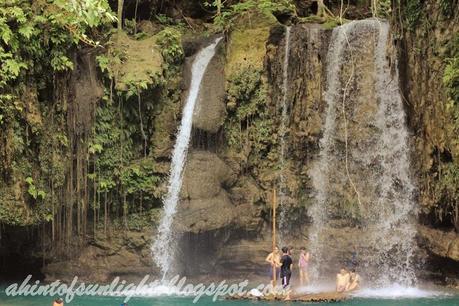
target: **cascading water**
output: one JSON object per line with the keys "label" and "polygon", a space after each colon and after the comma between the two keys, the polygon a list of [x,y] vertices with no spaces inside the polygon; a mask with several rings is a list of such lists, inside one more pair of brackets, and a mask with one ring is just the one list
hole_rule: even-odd
{"label": "cascading water", "polygon": [[[334,238],[337,245],[330,245],[330,237],[343,234],[336,224],[343,224],[356,230],[352,234],[352,242],[343,238],[343,242],[352,243],[360,249],[359,260],[365,267],[363,272],[372,285],[387,286],[394,282],[404,285],[411,285],[416,282],[412,260],[416,247],[414,239],[416,206],[413,200],[415,187],[410,178],[408,137],[402,101],[398,87],[399,81],[396,66],[396,62],[390,48],[389,25],[385,22],[375,19],[352,22],[333,29],[327,60],[327,83],[325,95],[327,110],[320,147],[319,159],[310,172],[316,192],[315,202],[309,211],[314,223],[310,231],[310,251],[316,259],[312,274],[316,276],[323,272],[325,266],[330,264],[330,249],[345,249],[347,245],[339,246],[340,239]],[[344,216],[344,210],[350,211]],[[345,264],[340,257],[340,264]],[[342,257],[350,255],[341,253]]]}
{"label": "cascading water", "polygon": [[157,235],[152,246],[153,259],[163,274],[164,279],[173,264],[175,249],[175,242],[173,228],[173,219],[177,209],[182,182],[183,169],[185,164],[191,132],[192,126],[193,113],[198,96],[202,79],[208,65],[215,53],[216,47],[222,38],[220,37],[197,53],[191,68],[191,81],[190,88],[183,111],[180,127],[177,134],[177,137],[172,156],[171,166],[167,194],[164,199],[164,208],[159,225]]}
{"label": "cascading water", "polygon": [[386,53],[389,35],[389,27],[388,23],[381,23],[375,56],[376,72],[376,91],[379,104],[376,124],[382,134],[378,144],[377,152],[379,152],[383,175],[380,177],[378,198],[377,205],[379,216],[376,221],[374,233],[374,241],[378,247],[377,262],[383,275],[381,279],[381,283],[388,283],[394,279],[403,284],[410,284],[416,279],[411,261],[416,247],[414,240],[416,231],[412,218],[412,214],[416,209],[413,198],[415,188],[410,177],[410,165],[408,141],[408,134],[405,122],[405,116],[402,99],[399,90],[398,70],[394,68],[394,74],[391,73],[388,57]]}
{"label": "cascading water", "polygon": [[285,206],[286,189],[285,174],[286,167],[285,165],[286,147],[287,127],[289,118],[288,113],[287,94],[288,96],[288,68],[289,64],[290,42],[290,35],[291,27],[287,26],[285,29],[283,71],[282,94],[282,113],[280,131],[281,136],[280,141],[281,148],[280,157],[280,162],[281,166],[280,173],[280,184],[279,193],[280,199],[279,203],[280,215],[279,221],[280,243],[282,244],[288,229],[287,226],[288,223],[286,219],[287,215],[287,210]]}
{"label": "cascading water", "polygon": [[335,129],[336,109],[336,105],[339,98],[338,91],[340,85],[339,78],[339,70],[342,51],[344,47],[345,37],[343,27],[339,27],[333,31],[327,57],[327,69],[326,73],[327,81],[327,88],[324,95],[324,98],[327,104],[327,110],[323,135],[320,141],[320,150],[318,163],[316,163],[310,173],[315,191],[315,202],[308,212],[313,220],[313,226],[310,231],[309,236],[310,244],[309,248],[315,259],[316,264],[312,266],[311,275],[314,279],[318,277],[320,265],[320,259],[323,258],[322,249],[322,241],[321,232],[326,222],[326,206],[328,186],[327,183],[327,178],[329,174],[329,167],[332,156],[332,151]]}

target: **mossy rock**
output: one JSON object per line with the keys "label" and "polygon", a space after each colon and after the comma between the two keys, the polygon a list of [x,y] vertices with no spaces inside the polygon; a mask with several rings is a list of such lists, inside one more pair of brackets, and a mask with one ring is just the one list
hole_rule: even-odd
{"label": "mossy rock", "polygon": [[143,84],[147,85],[156,83],[157,79],[162,73],[163,60],[160,49],[157,44],[157,36],[152,36],[141,40],[137,40],[128,36],[125,32],[121,32],[114,35],[111,40],[110,56],[109,61],[109,68],[113,74],[116,81],[115,88],[120,91],[127,91],[130,85],[138,85]]}
{"label": "mossy rock", "polygon": [[231,33],[228,45],[227,63],[225,68],[226,76],[230,76],[235,73],[249,66],[256,69],[262,69],[265,55],[266,53],[266,44],[269,38],[270,30],[273,26],[278,25],[276,18],[272,14],[268,15],[257,11],[252,11],[242,16],[235,21],[234,29]]}
{"label": "mossy rock", "polygon": [[30,207],[26,204],[23,193],[22,187],[20,183],[16,183],[15,185],[9,186],[0,189],[0,222],[9,225],[24,226],[37,224],[43,221],[44,217],[42,207]]}

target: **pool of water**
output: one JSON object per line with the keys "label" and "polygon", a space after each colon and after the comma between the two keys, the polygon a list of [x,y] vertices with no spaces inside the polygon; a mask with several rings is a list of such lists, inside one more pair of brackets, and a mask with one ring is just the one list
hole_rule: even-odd
{"label": "pool of water", "polygon": [[[407,298],[397,299],[363,298],[358,297],[342,302],[333,304],[344,306],[435,306],[446,306],[459,305],[459,296],[442,296],[444,297],[426,298]],[[178,306],[193,305],[192,298],[170,297],[144,298],[137,297],[130,300],[128,306]],[[0,302],[2,306],[42,306],[52,305],[52,298],[46,297],[10,297],[0,296]],[[77,297],[72,302],[64,305],[81,306],[118,306],[124,301],[120,298],[110,297]],[[219,300],[214,302],[209,298],[202,298],[195,304],[200,306],[221,305],[233,306],[254,305],[303,305],[306,303],[295,303],[291,302],[287,303],[273,302],[272,303],[251,301],[237,301]]]}
{"label": "pool of water", "polygon": [[[393,286],[393,288],[377,289],[364,289],[348,300],[333,304],[344,306],[446,306],[459,305],[459,293],[448,291],[429,291],[413,288],[401,289]],[[178,306],[193,305],[193,297],[164,296],[150,296],[148,297],[133,297],[128,303],[129,306]],[[40,296],[32,297],[12,297],[6,296],[4,289],[0,290],[0,306],[43,306],[52,305],[53,298]],[[119,306],[123,301],[123,297],[101,297],[83,296],[76,297],[69,303],[64,305],[81,306]],[[279,302],[239,301],[218,299],[215,303],[208,297],[203,297],[195,304],[203,306],[220,305],[234,306],[255,305],[259,306],[266,305],[304,305],[308,303],[292,302],[285,303]]]}

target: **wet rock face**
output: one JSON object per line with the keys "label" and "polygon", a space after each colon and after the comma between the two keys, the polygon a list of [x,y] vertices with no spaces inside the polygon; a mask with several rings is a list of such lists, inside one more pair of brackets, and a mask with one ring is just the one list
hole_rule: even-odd
{"label": "wet rock face", "polygon": [[180,232],[190,232],[197,233],[226,227],[233,221],[234,215],[234,205],[232,204],[228,193],[224,188],[231,185],[234,180],[233,174],[228,166],[216,155],[212,153],[204,151],[194,151],[189,154],[184,174],[181,195],[181,200],[178,212],[176,218],[176,224],[175,228]]}
{"label": "wet rock face", "polygon": [[[313,199],[313,187],[308,173],[310,169],[312,161],[316,159],[319,152],[319,143],[324,116],[325,106],[322,95],[325,79],[326,58],[331,31],[323,29],[319,24],[299,24],[292,26],[290,36],[290,47],[287,95],[286,101],[289,117],[286,123],[285,148],[285,163],[283,171],[286,180],[285,203],[292,211],[299,208],[303,210],[303,214],[293,213],[289,215],[295,218],[299,218],[298,222],[304,224],[306,219],[304,207],[308,207]],[[282,92],[285,37],[285,27],[276,27],[271,31],[270,42],[267,57],[267,73],[270,86],[271,107],[275,108],[275,125],[280,127],[281,121],[283,90]],[[278,177],[279,173],[273,177]]]}
{"label": "wet rock face", "polygon": [[93,117],[93,113],[98,101],[104,94],[102,84],[98,78],[95,63],[95,54],[88,52],[82,52],[76,56],[76,68],[73,72],[72,76],[74,80],[74,86],[73,91],[75,104],[71,106],[76,117],[75,119],[76,129],[77,133],[82,134],[80,133],[88,132],[91,127],[91,118]]}
{"label": "wet rock face", "polygon": [[454,260],[459,261],[459,236],[454,232],[447,232],[430,228],[423,226],[419,226],[418,230],[419,238],[421,244],[432,253],[438,256],[445,258],[449,258]]}
{"label": "wet rock face", "polygon": [[74,276],[78,276],[80,281],[102,282],[111,282],[115,276],[120,276],[126,280],[132,279],[135,280],[148,274],[156,274],[159,272],[155,270],[150,251],[150,238],[151,228],[147,231],[143,232],[116,230],[112,236],[108,238],[102,233],[98,234],[96,238],[87,246],[79,251],[78,255],[74,259],[66,261],[56,261],[46,266],[43,270],[47,281],[53,281],[58,279],[70,283]]}
{"label": "wet rock face", "polygon": [[[399,54],[399,68],[401,80],[401,88],[404,98],[408,124],[412,133],[412,168],[418,180],[417,184],[419,192],[417,200],[420,208],[421,222],[431,227],[454,228],[454,212],[448,211],[443,188],[439,188],[445,181],[444,169],[457,162],[459,151],[456,143],[457,137],[454,120],[447,106],[448,102],[447,92],[443,84],[442,79],[450,50],[454,45],[454,38],[459,31],[457,3],[453,6],[451,16],[447,17],[442,13],[439,1],[423,1],[419,10],[423,17],[411,25],[398,23],[398,17],[407,18],[408,9],[402,6],[401,16],[394,16],[393,31],[398,33],[399,38],[396,42]],[[442,235],[437,231],[424,229],[419,230],[421,237],[428,233],[427,242],[433,242],[423,244],[428,251],[436,256],[449,257],[454,260],[458,260],[457,256],[446,251],[446,239],[454,239],[451,233],[446,232]]]}
{"label": "wet rock face", "polygon": [[220,128],[224,120],[226,112],[224,100],[225,92],[224,64],[225,60],[223,52],[225,46],[221,43],[216,54],[212,59],[209,64],[204,75],[193,117],[193,127],[211,133],[216,133]]}

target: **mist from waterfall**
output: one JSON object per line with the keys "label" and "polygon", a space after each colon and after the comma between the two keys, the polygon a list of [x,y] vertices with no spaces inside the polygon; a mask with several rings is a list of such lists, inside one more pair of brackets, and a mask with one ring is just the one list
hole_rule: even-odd
{"label": "mist from waterfall", "polygon": [[191,134],[193,114],[195,106],[204,74],[209,63],[215,54],[216,47],[222,38],[220,37],[215,39],[212,43],[198,52],[192,64],[191,71],[191,82],[189,92],[184,107],[180,126],[177,133],[176,142],[173,150],[170,173],[167,192],[163,202],[164,206],[156,237],[151,249],[154,261],[160,269],[164,278],[171,269],[175,257],[176,245],[176,240],[174,236],[173,225],[174,216],[176,212],[182,184],[183,171],[186,159]]}
{"label": "mist from waterfall", "polygon": [[287,226],[288,224],[287,219],[287,210],[285,201],[287,188],[285,178],[286,165],[285,164],[286,148],[287,128],[289,119],[288,108],[288,79],[290,44],[290,33],[291,29],[290,25],[285,27],[284,50],[283,71],[282,94],[281,104],[282,108],[280,131],[280,163],[281,167],[280,171],[279,202],[279,211],[280,209],[279,224],[280,239],[279,243],[283,244],[285,235],[288,230]]}
{"label": "mist from waterfall", "polygon": [[[413,266],[413,255],[416,249],[415,236],[415,222],[416,206],[413,199],[415,188],[410,176],[409,140],[402,100],[400,93],[396,59],[391,52],[391,44],[388,23],[377,19],[370,19],[348,23],[333,30],[327,57],[326,76],[327,80],[324,98],[327,104],[326,114],[320,146],[319,158],[310,172],[315,190],[315,200],[309,211],[313,224],[309,234],[311,252],[314,259],[311,273],[316,279],[329,264],[328,251],[323,250],[330,236],[327,231],[337,234],[332,224],[337,218],[333,213],[333,203],[344,202],[347,195],[351,194],[355,203],[359,192],[359,210],[354,219],[345,224],[358,223],[352,238],[362,251],[358,258],[364,264],[363,271],[372,285],[385,286],[395,283],[409,286],[417,283]],[[361,94],[364,90],[369,97],[373,97],[366,107],[365,123],[358,121],[359,105],[362,101]],[[355,64],[357,57],[367,57],[367,66],[363,67]],[[352,120],[352,130],[346,138],[348,122]],[[346,175],[344,162],[350,173]],[[355,184],[355,188],[351,188],[351,179]],[[341,245],[335,245],[336,250]]]}

